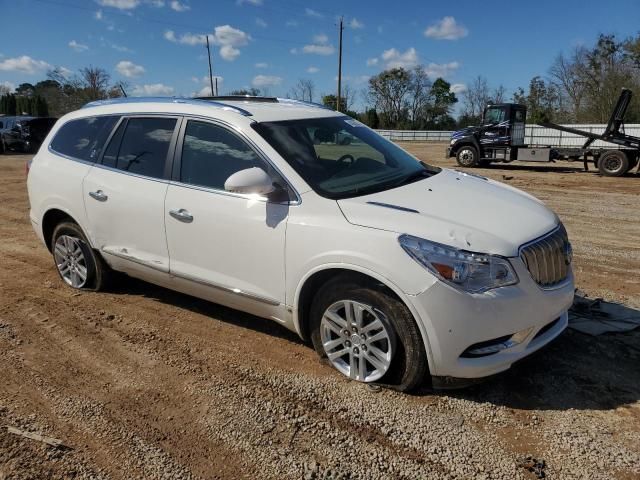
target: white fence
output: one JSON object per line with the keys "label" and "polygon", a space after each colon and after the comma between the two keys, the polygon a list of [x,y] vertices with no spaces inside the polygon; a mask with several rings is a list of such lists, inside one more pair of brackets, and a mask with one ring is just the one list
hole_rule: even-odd
{"label": "white fence", "polygon": [[[585,142],[586,138],[581,136],[536,125],[528,125],[525,130],[525,144],[532,145],[543,145],[569,147],[579,147]],[[377,130],[377,132],[386,138],[395,141],[421,141],[448,142],[451,137],[452,131],[422,131],[400,130]],[[599,134],[603,132],[606,127],[606,124],[573,124],[564,126]],[[640,124],[630,124],[626,126],[625,130],[628,135],[640,137]],[[601,141],[596,141],[592,145],[597,147],[602,146],[611,146],[611,144]]]}

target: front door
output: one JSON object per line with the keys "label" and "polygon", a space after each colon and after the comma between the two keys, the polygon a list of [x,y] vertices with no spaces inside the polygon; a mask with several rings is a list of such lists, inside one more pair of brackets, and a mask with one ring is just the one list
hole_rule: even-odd
{"label": "front door", "polygon": [[169,156],[174,151],[171,147],[175,142],[177,119],[164,117],[132,117],[123,119],[109,142],[101,162],[92,168],[83,183],[83,191],[91,238],[95,247],[104,253],[106,260],[130,267],[139,270],[140,266],[167,273],[169,265],[164,226],[164,201],[168,185],[168,172]]}
{"label": "front door", "polygon": [[271,316],[274,307],[285,303],[284,255],[286,226],[289,208],[288,202],[274,203],[263,198],[226,192],[223,185],[229,176],[241,170],[254,167],[261,167],[277,181],[282,181],[271,166],[239,135],[220,124],[198,120],[189,120],[184,122],[177,149],[173,175],[174,181],[169,185],[165,203],[165,220],[171,275],[181,280],[196,283],[207,290],[207,296],[218,302],[265,316]]}

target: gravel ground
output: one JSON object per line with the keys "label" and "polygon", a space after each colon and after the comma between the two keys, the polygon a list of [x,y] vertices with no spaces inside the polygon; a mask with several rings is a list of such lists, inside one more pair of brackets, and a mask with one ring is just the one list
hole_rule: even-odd
{"label": "gravel ground", "polygon": [[[640,479],[640,332],[594,338],[569,331],[540,353],[481,385],[461,391],[436,393],[426,387],[412,395],[373,389],[344,379],[317,358],[313,350],[277,324],[127,278],[108,293],[76,293],[60,284],[49,255],[30,229],[24,177],[24,156],[0,156],[0,402],[0,478],[88,478],[348,479],[445,478],[536,479],[520,462],[528,456],[544,462],[539,470],[549,478]],[[574,243],[577,285],[590,295],[623,302],[632,312],[640,308],[640,221],[640,178],[609,179],[562,165],[547,168],[508,165],[475,171],[524,189],[543,199],[560,214]],[[454,163],[443,158],[444,144],[412,144],[408,147],[427,162],[450,166]],[[4,425],[59,438],[67,448],[56,448],[7,432]]]}

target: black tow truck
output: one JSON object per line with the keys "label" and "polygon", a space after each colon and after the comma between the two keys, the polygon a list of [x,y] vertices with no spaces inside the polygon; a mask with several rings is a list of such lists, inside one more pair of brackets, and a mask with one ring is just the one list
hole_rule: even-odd
{"label": "black tow truck", "polygon": [[[597,134],[548,122],[538,124],[549,128],[585,137],[585,143],[579,148],[544,145],[528,145],[524,143],[525,131],[526,105],[508,103],[490,104],[484,109],[481,126],[469,127],[452,133],[450,145],[447,149],[447,157],[455,157],[459,165],[463,167],[486,166],[493,162],[511,162],[515,161],[536,162],[553,162],[557,160],[582,161],[586,171],[590,162],[605,176],[623,176],[639,164],[640,152],[640,137],[627,135],[624,131],[624,118],[632,97],[632,91],[623,89],[603,134]],[[614,144],[610,147],[592,147],[595,140],[600,140]]]}

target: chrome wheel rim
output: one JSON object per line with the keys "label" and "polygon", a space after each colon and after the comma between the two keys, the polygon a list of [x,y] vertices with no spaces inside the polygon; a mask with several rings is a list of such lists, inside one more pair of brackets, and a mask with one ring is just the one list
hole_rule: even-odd
{"label": "chrome wheel rim", "polygon": [[473,162],[474,160],[474,152],[470,149],[463,149],[460,153],[460,158],[463,162],[465,164],[469,164]]}
{"label": "chrome wheel rim", "polygon": [[57,238],[54,248],[54,258],[59,272],[61,276],[66,283],[74,288],[81,288],[85,285],[87,278],[87,264],[80,242],[78,238],[66,235],[62,235]]}
{"label": "chrome wheel rim", "polygon": [[336,369],[353,380],[364,382],[372,382],[381,378],[389,369],[393,355],[394,337],[384,314],[380,311],[369,305],[350,300],[341,300],[328,307],[323,316],[320,323],[320,332],[322,345],[329,360]]}

